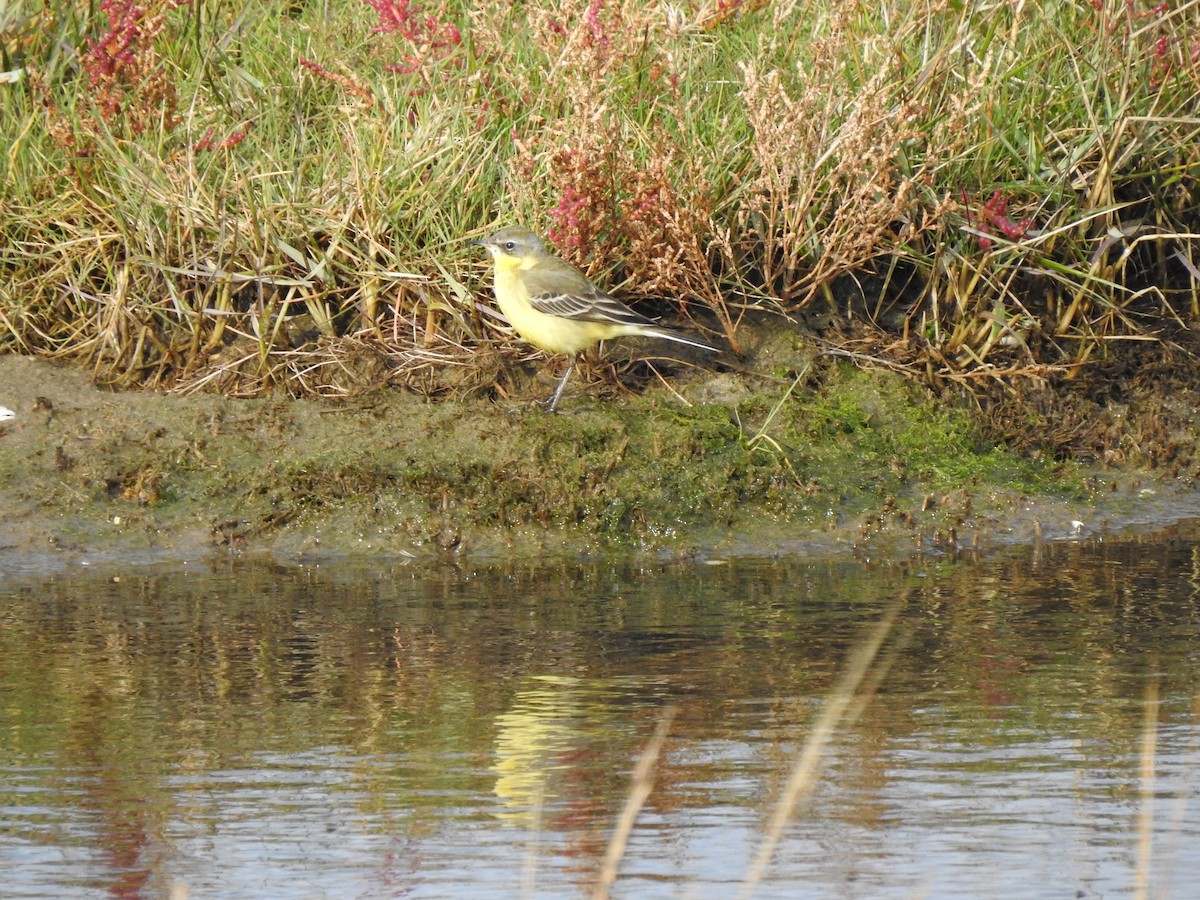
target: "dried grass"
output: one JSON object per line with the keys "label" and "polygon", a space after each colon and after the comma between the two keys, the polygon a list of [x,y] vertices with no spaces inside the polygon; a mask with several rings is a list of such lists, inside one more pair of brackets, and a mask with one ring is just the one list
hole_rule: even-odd
{"label": "dried grass", "polygon": [[[1200,60],[1194,48],[1200,5],[1188,2],[1156,13],[1115,0],[1084,6],[836,3],[789,0],[672,6],[573,0],[525,10],[343,1],[315,11],[249,3],[235,14],[214,3],[170,3],[43,6],[6,25],[30,77],[0,90],[5,197],[0,213],[0,347],[79,359],[109,383],[195,390],[345,392],[379,380],[345,361],[371,346],[391,361],[386,381],[447,396],[498,374],[480,347],[516,354],[476,302],[484,265],[461,241],[501,218],[545,230],[562,252],[651,312],[721,334],[736,351],[763,316],[781,327],[818,300],[850,327],[848,352],[896,365],[934,381],[1066,377],[1131,342],[1178,343],[1200,315],[1196,257]],[[478,359],[477,377],[460,377]]]}

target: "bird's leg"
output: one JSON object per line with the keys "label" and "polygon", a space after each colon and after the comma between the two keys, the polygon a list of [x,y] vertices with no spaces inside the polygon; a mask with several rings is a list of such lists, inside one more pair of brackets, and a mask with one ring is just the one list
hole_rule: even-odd
{"label": "bird's leg", "polygon": [[577,355],[571,355],[568,366],[547,406],[547,412],[554,412],[577,360]]}

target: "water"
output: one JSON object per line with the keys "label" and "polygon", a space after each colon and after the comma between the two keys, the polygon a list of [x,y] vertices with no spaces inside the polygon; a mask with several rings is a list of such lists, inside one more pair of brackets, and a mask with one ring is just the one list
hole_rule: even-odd
{"label": "water", "polygon": [[[1103,542],[1039,546],[984,560],[927,560],[886,567],[840,562],[736,560],[721,566],[592,562],[571,566],[419,569],[356,566],[292,568],[230,564],[220,570],[0,576],[0,894],[6,897],[572,897],[590,894],[640,756],[664,716],[672,716],[647,799],[622,857],[613,897],[725,898],[742,891],[794,769],[830,705],[849,700],[821,755],[821,769],[782,830],[755,897],[1191,897],[1200,871],[1200,523],[1157,534]],[[896,618],[852,697],[834,690],[857,652],[889,614]]]}

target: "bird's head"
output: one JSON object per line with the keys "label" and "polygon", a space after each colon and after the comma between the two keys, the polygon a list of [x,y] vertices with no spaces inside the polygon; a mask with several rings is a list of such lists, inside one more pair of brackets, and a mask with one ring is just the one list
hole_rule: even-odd
{"label": "bird's head", "polygon": [[545,255],[546,251],[541,238],[522,226],[511,226],[501,229],[488,237],[472,242],[485,248],[497,262],[505,260],[512,261]]}

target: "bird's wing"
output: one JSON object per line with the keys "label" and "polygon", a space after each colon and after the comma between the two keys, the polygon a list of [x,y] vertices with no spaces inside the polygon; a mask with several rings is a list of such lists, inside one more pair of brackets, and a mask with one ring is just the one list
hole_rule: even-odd
{"label": "bird's wing", "polygon": [[543,313],[573,320],[636,326],[648,326],[654,323],[596,287],[573,266],[560,259],[553,258],[523,273],[529,292],[531,306]]}

